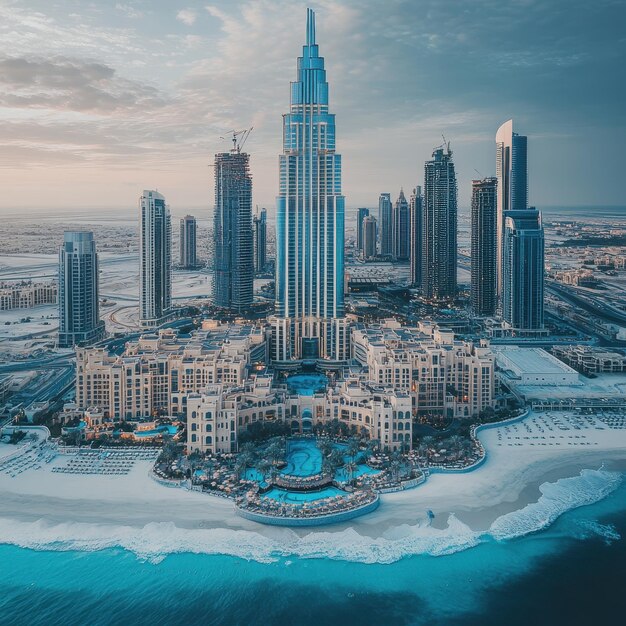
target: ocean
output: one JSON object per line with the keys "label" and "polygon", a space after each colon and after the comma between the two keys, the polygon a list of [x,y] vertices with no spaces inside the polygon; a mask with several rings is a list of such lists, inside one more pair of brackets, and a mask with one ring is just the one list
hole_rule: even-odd
{"label": "ocean", "polygon": [[[173,553],[165,547],[160,557],[158,545],[152,546],[150,558],[119,547],[91,550],[74,550],[60,541],[41,544],[37,549],[0,544],[0,625],[132,625],[155,624],[368,626],[373,625],[563,625],[622,623],[626,610],[626,481],[622,479],[607,497],[584,507],[576,495],[571,496],[571,508],[543,530],[527,534],[512,533],[513,539],[483,538],[478,542],[433,554],[413,554],[389,563],[365,563],[358,560],[324,556],[323,549],[309,558],[282,555],[266,562],[216,554]],[[581,483],[560,481],[558,499],[568,501],[567,490],[573,494]],[[549,523],[551,515],[537,521]]]}

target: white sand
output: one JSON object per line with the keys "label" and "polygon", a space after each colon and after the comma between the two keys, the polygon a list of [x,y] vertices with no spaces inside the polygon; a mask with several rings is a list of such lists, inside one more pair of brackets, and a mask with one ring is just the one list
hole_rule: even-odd
{"label": "white sand", "polygon": [[[134,527],[146,543],[145,533],[156,524],[165,524],[169,532],[212,532],[211,539],[198,534],[194,540],[187,534],[177,550],[203,540],[208,545],[218,537],[220,547],[228,543],[227,553],[239,553],[232,544],[245,538],[248,550],[257,542],[279,546],[284,542],[299,541],[298,550],[310,550],[314,541],[324,542],[324,550],[329,549],[332,536],[337,538],[336,551],[342,555],[348,546],[360,545],[362,560],[384,560],[379,544],[383,540],[387,551],[398,546],[394,541],[410,535],[414,551],[416,547],[415,527],[441,542],[444,533],[447,540],[452,530],[471,541],[501,516],[538,500],[541,494],[538,487],[541,483],[578,475],[582,469],[597,470],[603,463],[612,464],[626,461],[626,428],[610,429],[597,420],[579,425],[573,416],[563,413],[553,413],[548,415],[532,415],[521,423],[483,431],[480,436],[488,452],[488,461],[475,471],[464,474],[434,474],[425,484],[406,492],[384,495],[378,511],[344,525],[325,528],[292,530],[259,525],[235,516],[231,501],[199,493],[161,486],[149,477],[150,462],[137,462],[130,474],[124,476],[70,475],[52,472],[50,468],[65,462],[61,457],[39,470],[28,470],[14,478],[0,472],[0,540],[23,541],[14,537],[14,521],[29,524],[42,520],[63,529],[65,540],[73,525],[83,533],[86,524],[111,529],[124,527],[126,534]],[[461,528],[447,528],[449,513],[454,513],[462,521]],[[427,510],[435,512],[433,528],[427,529]],[[361,543],[367,541],[367,557]],[[31,534],[41,532],[34,525]],[[232,530],[254,531],[244,534]]]}

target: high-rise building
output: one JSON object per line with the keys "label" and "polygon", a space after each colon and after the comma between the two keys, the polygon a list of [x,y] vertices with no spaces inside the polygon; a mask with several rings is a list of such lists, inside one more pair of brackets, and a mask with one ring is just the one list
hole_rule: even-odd
{"label": "high-rise building", "polygon": [[363,242],[362,257],[365,261],[376,258],[377,246],[377,219],[373,216],[369,215],[364,218],[362,226],[362,240]]}
{"label": "high-rise building", "polygon": [[190,269],[197,266],[196,242],[197,236],[197,225],[195,217],[187,214],[180,222],[180,266],[186,269]]}
{"label": "high-rise building", "polygon": [[422,255],[423,227],[423,202],[421,186],[415,186],[409,202],[410,220],[410,275],[411,285],[419,287],[422,283]]}
{"label": "high-rise building", "polygon": [[497,215],[497,255],[498,297],[502,299],[503,277],[503,259],[504,215],[507,211],[524,210],[528,209],[527,141],[527,137],[513,132],[513,120],[508,120],[498,130],[496,134]]}
{"label": "high-rise building", "polygon": [[283,152],[280,156],[280,184],[277,202],[277,223],[276,320],[272,321],[275,331],[271,353],[279,360],[290,358],[344,358],[348,350],[346,324],[344,314],[344,238],[345,202],[341,190],[341,157],[335,150],[335,116],[329,112],[328,86],[324,64],[316,39],[314,11],[307,9],[306,43],[298,60],[296,80],[291,83],[290,111],[283,116]]}
{"label": "high-rise building", "polygon": [[363,249],[363,240],[362,236],[363,232],[363,221],[369,214],[369,208],[358,208],[357,219],[357,233],[356,244],[357,250],[362,251]]}
{"label": "high-rise building", "polygon": [[486,178],[482,180],[473,180],[472,185],[471,214],[471,302],[474,313],[480,316],[495,316],[497,305],[497,178]]}
{"label": "high-rise building", "polygon": [[215,253],[213,287],[213,301],[216,306],[238,312],[242,312],[252,305],[254,270],[252,216],[252,182],[249,170],[249,155],[236,148],[227,153],[215,154],[215,201],[214,224]]}
{"label": "high-rise building", "polygon": [[457,278],[457,185],[453,160],[449,144],[445,147],[435,148],[432,160],[425,162],[422,253],[422,286],[423,294],[426,298],[439,300],[454,298],[456,294]]}
{"label": "high-rise building", "polygon": [[505,222],[504,243],[502,316],[507,325],[515,331],[539,330],[543,328],[544,312],[544,234],[540,212],[532,208],[524,211],[518,210],[505,212]]}
{"label": "high-rise building", "polygon": [[140,274],[139,278],[140,296],[140,322],[144,328],[156,327],[167,321],[171,314],[171,216],[163,195],[156,191],[145,190],[140,199]]}
{"label": "high-rise building", "polygon": [[59,284],[58,288],[59,316],[59,347],[68,347],[93,343],[102,339],[105,334],[104,322],[99,317],[98,285],[99,281],[97,252],[92,232],[64,232],[64,240],[59,252]]}
{"label": "high-rise building", "polygon": [[267,263],[267,228],[266,209],[262,208],[253,218],[254,252],[254,270],[257,274],[265,270]]}
{"label": "high-rise building", "polygon": [[395,260],[405,261],[409,259],[410,253],[410,219],[409,206],[402,188],[393,209],[392,216],[392,255]]}
{"label": "high-rise building", "polygon": [[393,234],[392,205],[390,193],[381,193],[379,199],[379,212],[378,221],[380,233],[380,252],[381,256],[391,256],[393,252]]}

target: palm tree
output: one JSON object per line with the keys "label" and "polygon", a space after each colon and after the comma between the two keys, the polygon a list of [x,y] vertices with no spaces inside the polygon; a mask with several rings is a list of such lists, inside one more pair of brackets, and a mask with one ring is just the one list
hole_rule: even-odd
{"label": "palm tree", "polygon": [[360,448],[358,440],[356,438],[352,437],[348,442],[346,451],[348,456],[354,461],[355,461]]}
{"label": "palm tree", "polygon": [[352,485],[354,481],[354,474],[358,466],[353,460],[349,462],[344,466],[344,469],[346,473],[349,478],[348,481],[350,485]]}
{"label": "palm tree", "polygon": [[334,448],[331,442],[327,439],[323,439],[318,443],[318,447],[321,453],[323,458],[325,458],[329,456]]}
{"label": "palm tree", "polygon": [[272,466],[272,465],[267,459],[261,458],[258,462],[256,466],[256,470],[262,475],[263,481],[267,482],[266,477]]}

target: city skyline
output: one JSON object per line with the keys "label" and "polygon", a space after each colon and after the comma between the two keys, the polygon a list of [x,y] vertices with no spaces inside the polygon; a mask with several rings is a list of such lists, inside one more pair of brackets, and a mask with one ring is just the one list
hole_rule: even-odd
{"label": "city skyline", "polygon": [[[94,3],[78,12],[62,2],[53,7],[35,0],[28,3],[4,3],[0,8],[7,48],[0,51],[3,84],[8,95],[0,102],[3,131],[0,159],[8,182],[0,210],[6,214],[19,207],[71,208],[103,206],[93,198],[107,197],[111,208],[132,207],[136,189],[151,186],[164,190],[175,211],[210,205],[211,183],[207,165],[224,144],[219,138],[230,128],[255,127],[248,147],[256,183],[253,203],[272,207],[278,184],[274,165],[280,126],[279,94],[287,92],[281,80],[298,45],[298,10],[287,10],[284,0],[213,4],[207,8],[175,3],[130,2],[110,7]],[[321,8],[322,43],[333,61],[327,70],[335,88],[336,111],[342,126],[340,139],[346,164],[344,187],[347,207],[374,206],[380,191],[420,183],[420,165],[443,133],[455,146],[461,207],[468,207],[470,183],[477,168],[483,176],[493,175],[493,130],[512,116],[529,134],[535,155],[528,175],[534,184],[528,202],[533,205],[620,204],[618,159],[589,159],[585,155],[616,151],[623,133],[624,92],[618,81],[605,85],[602,76],[618,74],[619,50],[608,43],[619,22],[611,2],[562,7],[527,1],[495,5],[485,0],[467,5],[457,18],[449,9],[426,1],[417,7],[400,1],[384,11],[373,3],[311,2],[312,8]],[[533,26],[533,42],[527,41],[524,26]],[[269,49],[262,43],[269,34],[276,43]],[[550,32],[558,24],[561,37],[554,39]],[[400,91],[403,97],[390,100],[386,94]],[[606,97],[599,103],[596,93],[601,88]]]}

